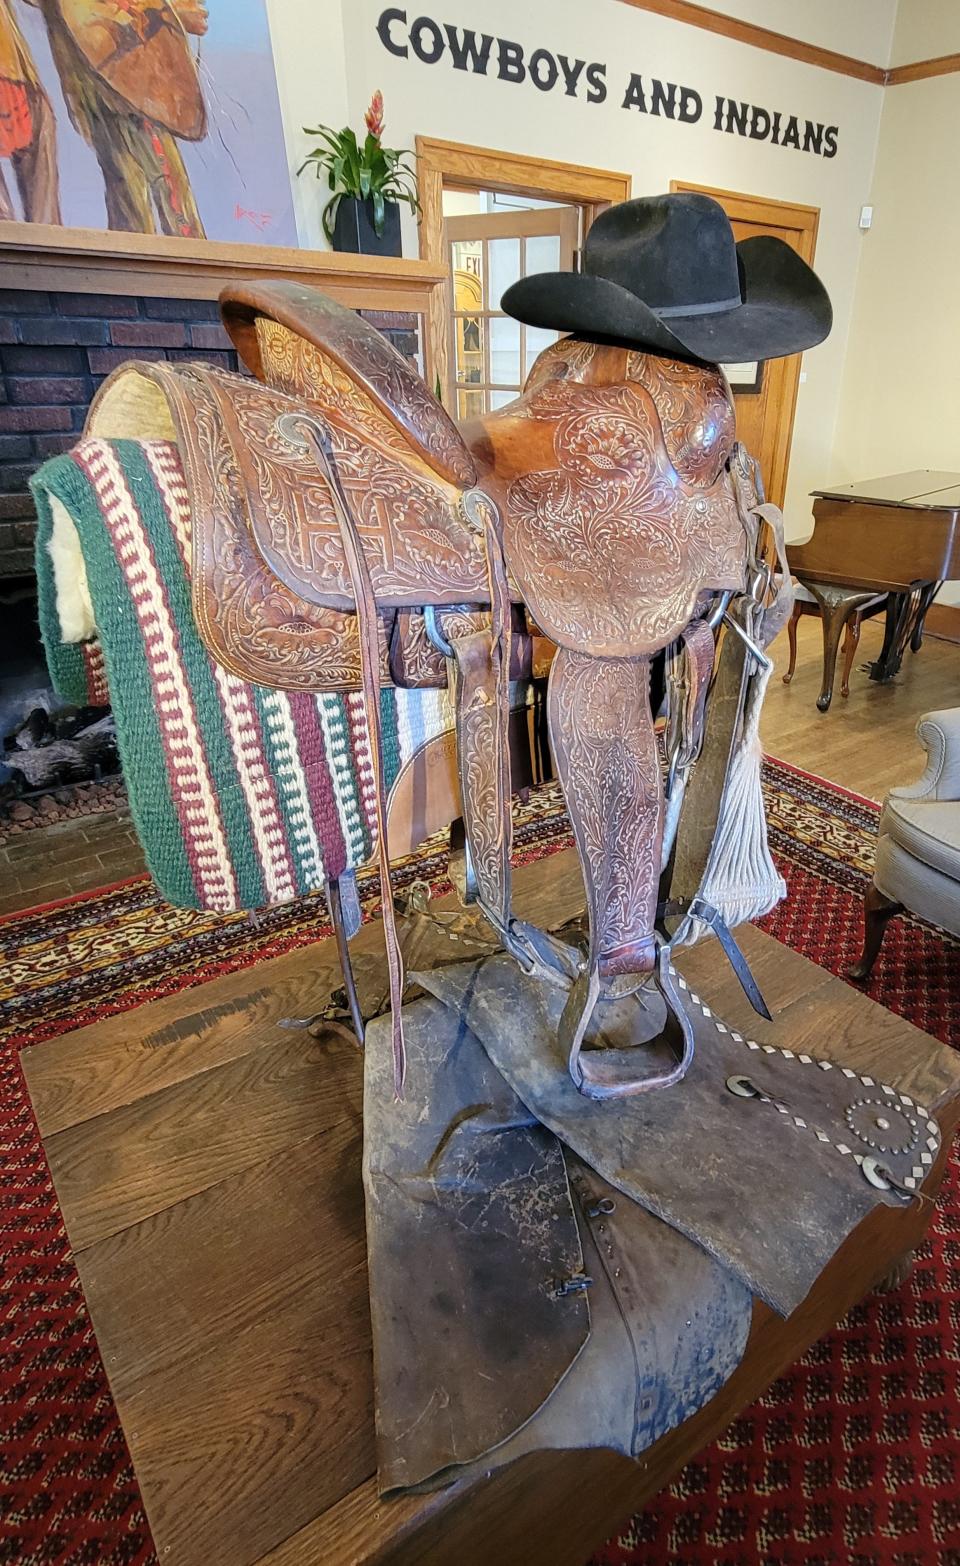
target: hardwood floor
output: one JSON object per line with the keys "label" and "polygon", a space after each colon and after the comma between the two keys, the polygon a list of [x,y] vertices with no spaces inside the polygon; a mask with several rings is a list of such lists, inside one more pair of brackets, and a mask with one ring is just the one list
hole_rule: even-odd
{"label": "hardwood floor", "polygon": [[29,830],[0,844],[0,916],[111,884],[142,872],[145,867],[143,853],[128,808],[84,816]]}
{"label": "hardwood floor", "polygon": [[882,641],[882,622],[865,622],[847,700],[839,696],[839,674],[832,706],[825,715],[815,708],[821,680],[822,633],[819,620],[811,617],[799,621],[797,670],[791,686],[783,686],[781,677],[788,664],[787,636],[783,634],[771,649],[777,665],[769,686],[760,729],[765,752],[879,801],[891,786],[913,781],[923,770],[924,755],[914,735],[916,722],[923,713],[960,704],[960,645],[928,637],[918,655],[906,654],[900,675],[885,687],[871,682],[859,666],[878,655]]}

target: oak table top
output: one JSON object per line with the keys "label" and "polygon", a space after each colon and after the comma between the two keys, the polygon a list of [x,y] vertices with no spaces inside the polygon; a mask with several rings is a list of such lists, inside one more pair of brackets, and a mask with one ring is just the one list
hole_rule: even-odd
{"label": "oak table top", "polygon": [[[375,1481],[372,1372],[361,1182],[361,1068],[358,1050],[343,1037],[279,1029],[278,1019],[315,1012],[338,980],[332,939],[270,960],[39,1045],[21,1058],[99,1342],[163,1566],[409,1566],[418,1563],[578,1566],[917,1244],[929,1223],[930,1204],[877,1209],[850,1235],[801,1307],[784,1322],[758,1303],[742,1364],[719,1395],[635,1462],[604,1451],[533,1454],[497,1475],[430,1495],[380,1502]],[[926,1189],[937,1187],[960,1110],[960,1057],[757,930],[739,934],[775,1017],[764,1038],[842,1060],[891,1082],[933,1108],[944,1131],[943,1150]],[[518,912],[557,921],[557,909],[583,906],[576,857],[569,851],[516,872]],[[728,1023],[757,1032],[741,991],[712,941],[683,956],[680,966]],[[366,925],[354,943],[361,982],[378,980],[380,926]]]}

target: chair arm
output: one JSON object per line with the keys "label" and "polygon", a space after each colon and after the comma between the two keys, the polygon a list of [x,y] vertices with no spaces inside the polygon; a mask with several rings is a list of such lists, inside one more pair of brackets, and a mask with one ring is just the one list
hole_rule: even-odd
{"label": "chair arm", "polygon": [[899,799],[924,799],[944,801],[960,800],[960,707],[925,714],[919,719],[916,730],[917,737],[927,753],[927,765],[922,775],[913,785],[890,789],[889,797]]}

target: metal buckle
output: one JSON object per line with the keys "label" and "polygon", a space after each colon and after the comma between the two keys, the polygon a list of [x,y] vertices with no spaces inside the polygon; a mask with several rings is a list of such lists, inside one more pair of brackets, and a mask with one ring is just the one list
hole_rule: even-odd
{"label": "metal buckle", "polygon": [[[657,904],[657,920],[685,917],[697,919],[708,925],[715,935],[743,990],[754,1011],[768,1021],[773,1019],[747,961],[724,918],[717,909],[697,894],[691,898],[674,898]],[[670,940],[665,943],[670,950]]]}
{"label": "metal buckle", "polygon": [[583,1292],[592,1286],[593,1280],[589,1275],[579,1274],[566,1279],[555,1281],[552,1293],[553,1298],[560,1299],[576,1293]]}
{"label": "metal buckle", "polygon": [[737,620],[729,612],[725,611],[722,618],[724,623],[736,633],[756,660],[760,667],[766,669],[772,669],[772,662],[763,650]]}
{"label": "metal buckle", "polygon": [[422,607],[426,634],[433,647],[443,656],[448,659],[454,659],[454,649],[440,629],[437,617],[439,611],[467,613],[473,612],[474,605],[462,603],[440,606],[428,604]]}

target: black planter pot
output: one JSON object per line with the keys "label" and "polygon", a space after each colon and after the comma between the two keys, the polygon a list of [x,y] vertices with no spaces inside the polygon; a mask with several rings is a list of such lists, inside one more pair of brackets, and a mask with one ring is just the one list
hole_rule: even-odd
{"label": "black planter pot", "polygon": [[394,202],[386,202],[383,235],[377,235],[374,224],[373,203],[370,198],[361,201],[354,197],[343,196],[338,204],[334,225],[332,243],[335,251],[375,255],[402,256],[399,205]]}

